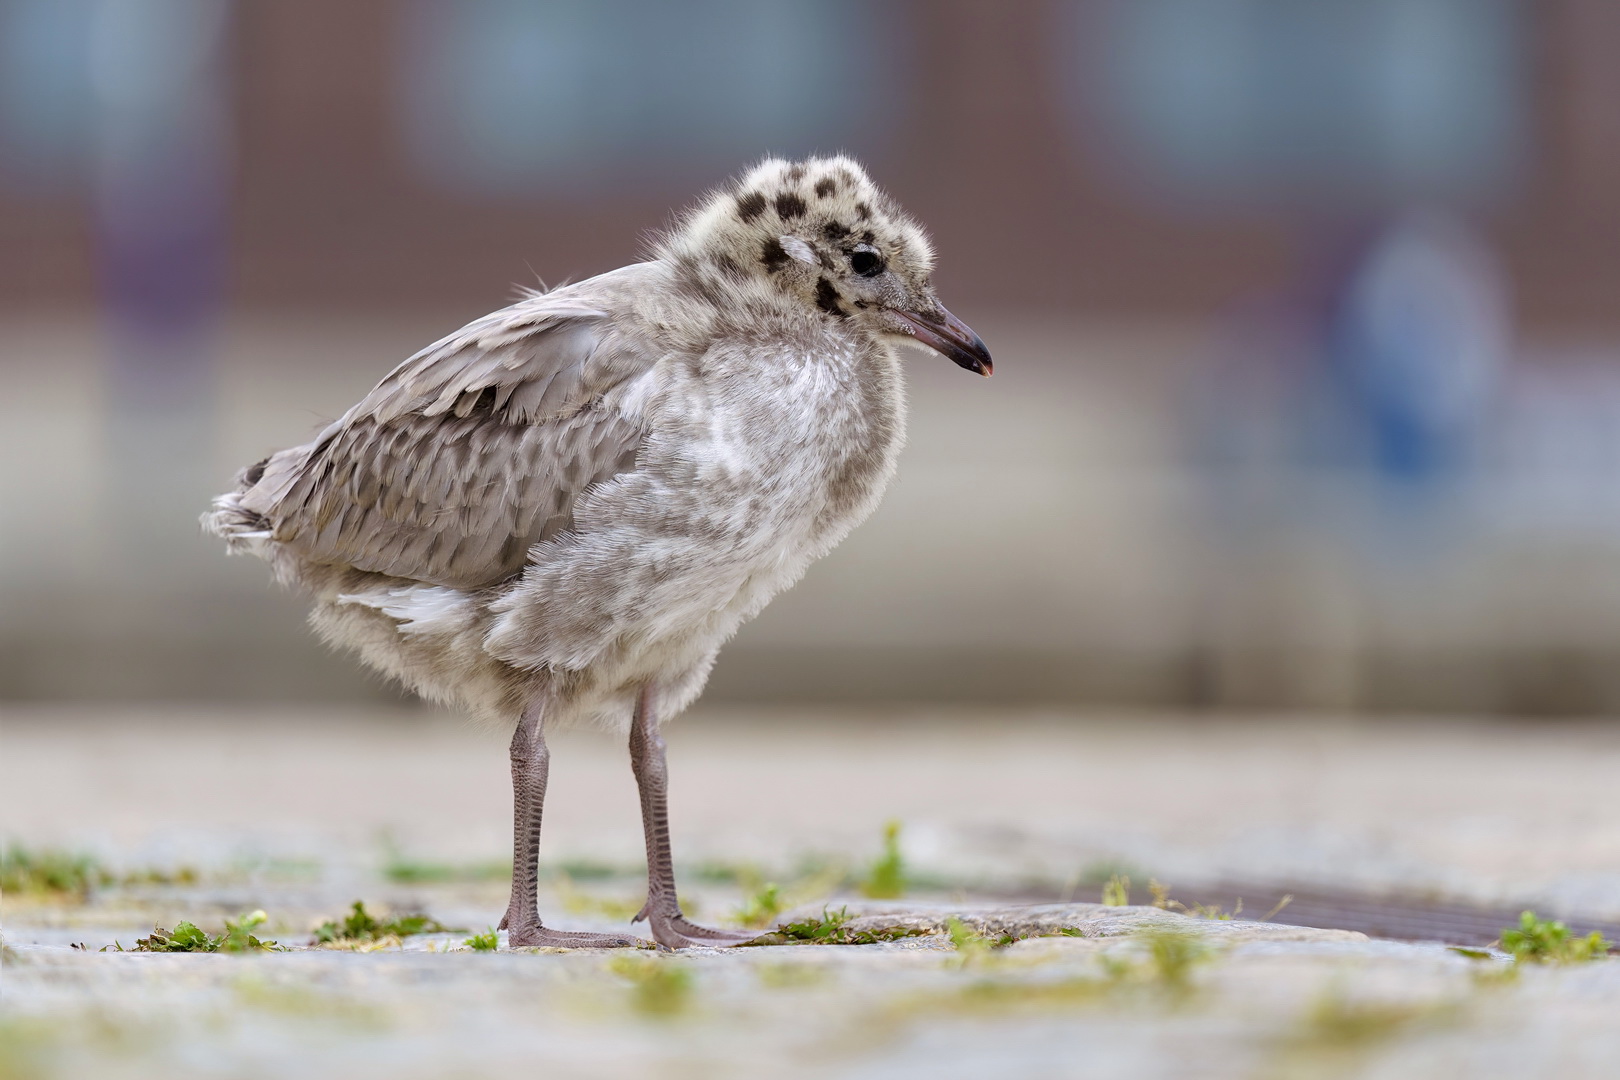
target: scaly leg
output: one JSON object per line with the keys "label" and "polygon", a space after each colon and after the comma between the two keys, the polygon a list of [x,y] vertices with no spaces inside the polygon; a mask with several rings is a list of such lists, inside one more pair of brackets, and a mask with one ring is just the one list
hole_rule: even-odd
{"label": "scaly leg", "polygon": [[671,949],[698,946],[720,947],[740,944],[759,936],[757,932],[708,929],[689,922],[681,912],[677,898],[667,814],[668,777],[664,742],[658,731],[653,687],[649,682],[638,697],[629,738],[632,767],[639,789],[647,852],[648,872],[648,895],[646,903],[632,922],[648,921],[655,941]]}
{"label": "scaly leg", "polygon": [[543,927],[539,919],[537,905],[538,850],[543,806],[549,769],[549,753],[544,739],[542,708],[536,702],[525,709],[517,726],[510,748],[514,793],[514,848],[512,890],[509,906],[499,926],[508,929],[510,947],[546,946],[576,948],[626,947],[649,944],[629,935],[564,932]]}

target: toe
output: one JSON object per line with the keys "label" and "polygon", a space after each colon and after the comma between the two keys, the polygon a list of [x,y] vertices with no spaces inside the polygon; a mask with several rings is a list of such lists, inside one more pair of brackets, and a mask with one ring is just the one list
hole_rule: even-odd
{"label": "toe", "polygon": [[742,930],[714,929],[694,924],[679,915],[672,918],[652,919],[653,936],[661,945],[675,949],[698,947],[720,948],[737,946],[754,940],[761,935],[757,932]]}
{"label": "toe", "polygon": [[508,948],[528,948],[537,947],[560,948],[627,948],[650,947],[651,943],[630,935],[563,931],[553,930],[542,925],[537,924],[508,932]]}

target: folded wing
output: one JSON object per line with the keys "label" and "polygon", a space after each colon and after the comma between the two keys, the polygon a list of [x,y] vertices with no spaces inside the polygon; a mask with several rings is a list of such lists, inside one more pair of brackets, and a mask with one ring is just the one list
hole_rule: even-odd
{"label": "folded wing", "polygon": [[644,433],[637,418],[616,407],[617,390],[649,372],[655,359],[615,342],[607,314],[579,298],[538,296],[477,321],[405,362],[312,443],[276,455],[245,473],[237,503],[274,541],[311,560],[463,589],[493,585],[519,573],[532,546],[572,527],[575,500],[591,488],[633,468]]}

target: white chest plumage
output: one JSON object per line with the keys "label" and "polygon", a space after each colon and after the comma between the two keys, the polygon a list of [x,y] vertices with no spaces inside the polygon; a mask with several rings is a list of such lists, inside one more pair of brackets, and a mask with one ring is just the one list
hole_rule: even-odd
{"label": "white chest plumage", "polygon": [[892,471],[903,437],[903,398],[898,363],[888,349],[858,354],[854,349],[807,355],[740,356],[705,365],[667,365],[648,374],[655,386],[629,390],[644,401],[648,435],[638,467],[580,500],[573,534],[537,548],[527,572],[494,607],[499,614],[487,641],[493,655],[520,666],[581,670],[620,653],[639,677],[672,647],[671,664],[710,652],[872,511]]}

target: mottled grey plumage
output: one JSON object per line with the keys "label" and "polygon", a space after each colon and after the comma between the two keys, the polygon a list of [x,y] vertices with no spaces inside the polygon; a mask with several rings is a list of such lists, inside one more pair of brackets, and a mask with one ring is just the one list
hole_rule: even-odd
{"label": "mottled grey plumage", "polygon": [[987,375],[990,359],[975,335],[937,304],[929,280],[933,257],[924,234],[845,157],[790,163],[769,159],[691,214],[641,263],[525,300],[478,320],[408,360],[316,439],[249,467],[203,521],[232,547],[265,556],[281,580],[312,593],[318,632],[421,693],[518,726],[512,754],[519,809],[513,905],[507,913],[514,943],[573,943],[542,927],[533,911],[532,861],[545,775],[543,727],[588,720],[632,729],[632,747],[647,816],[650,871],[648,916],[661,943],[722,940],[680,918],[667,865],[667,828],[660,841],[663,763],[657,726],[697,696],[722,642],[870,513],[890,476],[904,435],[903,389],[894,342],[917,341]]}

